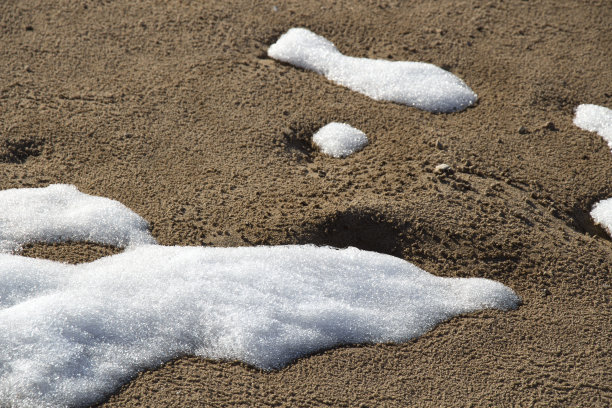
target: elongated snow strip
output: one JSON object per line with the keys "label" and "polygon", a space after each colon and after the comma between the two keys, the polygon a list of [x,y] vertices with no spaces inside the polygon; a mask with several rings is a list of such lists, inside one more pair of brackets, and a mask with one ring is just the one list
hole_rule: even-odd
{"label": "elongated snow strip", "polygon": [[385,100],[407,105],[433,112],[451,112],[460,111],[474,104],[477,100],[477,96],[461,79],[449,72],[429,63],[401,61],[393,61],[345,56],[328,40],[304,28],[292,28],[280,37],[277,42],[269,47],[268,54],[271,58],[319,73],[334,82],[366,95],[376,100]]}

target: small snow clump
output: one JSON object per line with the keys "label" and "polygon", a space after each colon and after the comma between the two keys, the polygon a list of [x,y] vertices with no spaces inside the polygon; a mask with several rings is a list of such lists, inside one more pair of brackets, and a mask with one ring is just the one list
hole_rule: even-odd
{"label": "small snow clump", "polygon": [[368,138],[363,132],[345,123],[331,122],[318,130],[313,136],[313,143],[320,148],[322,152],[336,158],[344,158],[364,148],[368,143]]}

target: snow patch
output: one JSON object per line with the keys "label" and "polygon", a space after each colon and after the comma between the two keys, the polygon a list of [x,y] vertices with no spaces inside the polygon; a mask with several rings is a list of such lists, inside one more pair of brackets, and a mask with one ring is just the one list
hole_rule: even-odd
{"label": "snow patch", "polygon": [[575,113],[574,124],[579,127],[585,130],[598,133],[608,144],[611,150],[612,148],[612,109],[601,106],[590,104],[583,104],[578,106]]}
{"label": "snow patch", "polygon": [[304,28],[292,28],[280,37],[278,41],[269,47],[268,54],[271,58],[322,74],[332,81],[377,100],[385,100],[404,104],[433,112],[451,112],[463,110],[477,102],[477,95],[460,79],[451,73],[429,63],[398,61],[392,61],[345,56],[328,40]]}
{"label": "snow patch", "polygon": [[133,250],[85,264],[73,265],[0,252],[0,406],[31,407],[87,406],[104,399],[141,370],[154,368],[180,355],[195,355],[207,358],[239,360],[264,369],[277,369],[300,357],[341,344],[405,341],[423,334],[440,322],[457,315],[487,308],[506,310],[517,307],[521,299],[509,288],[492,280],[437,277],[399,258],[353,248],[341,250],[313,245],[239,248],[171,247],[154,245],[143,219],[118,202],[81,193],[74,186],[54,185],[44,188],[0,191],[0,227],[3,250],[14,250],[18,245],[32,241],[83,240],[120,246],[133,245]]}
{"label": "snow patch", "polygon": [[608,233],[612,238],[612,198],[608,198],[608,199],[600,201],[594,204],[590,214],[595,223],[601,225]]}
{"label": "snow patch", "polygon": [[48,243],[68,241],[85,241],[122,247],[144,244],[151,244],[156,242],[148,231],[148,224],[144,219],[117,201],[106,198],[93,196],[79,192],[76,187],[71,185],[56,184],[43,188],[33,188],[11,189],[0,191],[0,252],[17,252],[23,244],[30,242],[41,242]]}
{"label": "snow patch", "polygon": [[322,152],[333,157],[339,158],[343,158],[364,148],[368,143],[368,138],[363,132],[345,123],[331,122],[318,130],[313,136],[313,141],[316,146],[320,148]]}
{"label": "snow patch", "polygon": [[85,264],[73,265],[0,253],[0,406],[82,406],[95,403],[115,391],[139,371],[160,366],[164,362],[181,355],[195,355],[208,358],[238,360],[265,369],[279,368],[298,358],[319,350],[349,343],[400,342],[419,336],[440,322],[457,315],[487,308],[507,310],[517,307],[520,300],[510,288],[492,280],[437,277],[399,258],[352,248],[340,250],[328,247],[296,246],[229,248],[173,247],[150,245]]}

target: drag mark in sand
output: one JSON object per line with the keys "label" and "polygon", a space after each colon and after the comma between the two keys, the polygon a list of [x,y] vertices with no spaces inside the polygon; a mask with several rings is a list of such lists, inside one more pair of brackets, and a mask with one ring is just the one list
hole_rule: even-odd
{"label": "drag mark in sand", "polygon": [[363,132],[345,123],[331,122],[318,130],[313,136],[313,143],[324,153],[336,158],[344,158],[364,148],[368,143],[368,138]]}
{"label": "drag mark in sand", "polygon": [[419,62],[393,61],[345,56],[328,40],[304,28],[292,28],[280,37],[277,42],[269,46],[268,57],[305,69],[311,70],[323,75],[334,82],[366,95],[376,100],[386,100],[419,108],[427,111],[448,113],[462,110],[474,104],[478,99],[476,94],[458,77],[432,64]]}
{"label": "drag mark in sand", "polygon": [[[521,300],[510,288],[490,279],[437,277],[399,258],[354,248],[338,249],[313,245],[237,248],[171,247],[156,245],[137,245],[127,252],[84,264],[73,265],[0,253],[0,406],[84,406],[98,402],[115,391],[139,371],[155,368],[177,356],[192,355],[217,359],[239,360],[263,369],[276,369],[311,353],[343,344],[387,342],[401,342],[421,335],[439,323],[457,315],[487,308],[506,310],[516,308]],[[33,199],[33,205],[45,206],[45,194]],[[122,230],[123,218],[117,217],[115,229]],[[73,196],[78,203],[84,200],[80,193]],[[41,237],[43,233],[31,233],[30,237]],[[48,213],[52,215],[56,207],[50,206]],[[83,227],[90,226],[85,217]]]}

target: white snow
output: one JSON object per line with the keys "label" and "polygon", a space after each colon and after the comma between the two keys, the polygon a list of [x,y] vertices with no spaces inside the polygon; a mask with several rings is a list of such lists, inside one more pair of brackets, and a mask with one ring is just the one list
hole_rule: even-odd
{"label": "white snow", "polygon": [[608,199],[600,201],[594,204],[590,214],[595,223],[601,225],[608,233],[612,238],[612,198],[608,198]]}
{"label": "white snow", "polygon": [[368,138],[363,132],[345,123],[331,122],[318,130],[313,136],[313,141],[316,146],[320,148],[322,152],[333,157],[342,158],[362,149],[368,144]]}
{"label": "white snow", "polygon": [[42,188],[11,189],[0,191],[0,252],[9,252],[16,251],[26,242],[43,242],[48,243],[66,241],[86,241],[123,247],[141,244],[150,244],[156,242],[148,231],[148,225],[146,221],[121,203],[107,198],[88,195],[80,192],[72,185],[57,184]]}
{"label": "white snow", "polygon": [[602,136],[612,150],[612,109],[601,106],[590,104],[583,104],[578,106],[575,113],[574,124],[579,127],[587,131],[596,132],[601,136]]}
{"label": "white snow", "polygon": [[512,290],[498,282],[478,278],[466,279],[437,277],[399,258],[352,248],[339,250],[327,247],[293,246],[229,248],[173,247],[149,245],[87,264],[73,265],[0,253],[0,405],[31,406],[89,405],[110,394],[139,371],[157,366],[179,355],[196,355],[209,358],[240,360],[264,369],[279,368],[299,357],[340,344],[352,343],[402,341],[421,335],[438,323],[457,315],[485,308],[513,309],[520,301]]}
{"label": "white snow", "polygon": [[0,406],[31,407],[87,406],[104,399],[141,370],[154,368],[180,355],[196,355],[208,358],[239,360],[264,369],[279,368],[300,357],[341,344],[375,342],[404,341],[421,335],[438,323],[454,316],[486,308],[513,309],[521,301],[511,289],[493,280],[436,277],[406,261],[391,256],[350,248],[342,250],[312,245],[238,248],[173,247],[145,244],[154,241],[146,230],[146,221],[118,202],[81,193],[72,186],[56,185],[45,188],[0,191],[0,230],[5,251],[31,241],[82,240],[132,247],[130,251],[85,264],[73,265],[0,252]]}
{"label": "white snow", "polygon": [[429,63],[384,60],[352,57],[343,55],[330,41],[304,28],[292,28],[280,37],[277,42],[269,47],[268,56],[304,69],[311,70],[323,75],[334,82],[366,95],[376,100],[386,100],[408,105],[432,112],[451,112],[463,110],[476,102],[477,96],[463,81],[451,73]]}
{"label": "white snow", "polygon": [[[590,104],[583,104],[578,106],[575,113],[574,124],[579,127],[585,130],[598,133],[608,144],[612,150],[612,109],[601,106]],[[593,207],[590,214],[596,224],[601,225],[612,237],[612,198],[597,202]]]}

